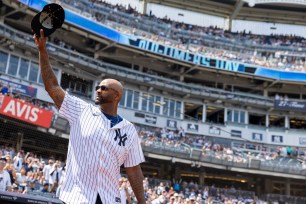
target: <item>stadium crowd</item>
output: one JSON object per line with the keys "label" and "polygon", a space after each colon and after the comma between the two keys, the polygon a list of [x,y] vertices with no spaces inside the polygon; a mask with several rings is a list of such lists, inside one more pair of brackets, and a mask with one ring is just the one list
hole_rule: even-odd
{"label": "stadium crowd", "polygon": [[[202,150],[202,157],[212,157],[221,160],[231,161],[241,163],[246,163],[253,158],[259,159],[262,161],[273,161],[279,158],[289,158],[296,161],[300,169],[306,169],[305,150],[294,147],[274,147],[273,151],[255,151],[254,147],[247,150],[242,147],[234,147],[227,141],[221,139],[217,141],[213,138],[185,133],[183,128],[174,129],[164,128],[158,128],[136,124],[138,132],[144,146],[152,146],[157,145],[185,153],[189,153],[192,148]],[[16,151],[11,147],[6,145],[1,147],[0,156],[0,164],[4,164],[3,169],[9,173],[11,188],[7,189],[17,193],[30,194],[38,194],[42,193],[46,196],[51,197],[56,197],[60,191],[60,185],[65,177],[65,169],[64,162],[51,157],[45,160],[40,156],[30,152],[25,153],[23,150]],[[217,188],[216,193],[212,193],[215,186],[200,186],[195,183],[180,182],[179,189],[176,182],[168,181],[165,185],[165,190],[161,190],[160,184],[156,184],[152,179],[149,186],[146,179],[144,182],[148,203],[211,203],[215,202],[234,203],[254,203],[256,199],[253,192],[246,192],[239,190],[234,191],[238,194],[233,194],[234,188]],[[23,95],[8,85],[2,84],[0,80],[0,94],[9,96],[19,100],[25,101],[39,107],[52,111],[57,115],[57,110],[53,104],[38,100],[34,98]],[[121,178],[122,185],[121,188],[124,189],[122,196],[126,196],[127,200],[131,203],[136,200],[126,178]],[[277,161],[273,164],[277,166]],[[1,190],[5,189],[2,185]],[[264,201],[259,202],[264,203]]]}
{"label": "stadium crowd", "polygon": [[[52,157],[46,160],[31,152],[26,153],[22,150],[17,151],[11,146],[6,144],[0,147],[0,172],[5,171],[9,174],[9,182],[0,182],[0,191],[8,190],[14,192],[24,194],[42,195],[48,197],[57,197],[60,191],[60,187],[65,177],[65,165],[62,161],[56,160]],[[211,186],[201,186],[192,181],[188,182],[182,181],[167,181],[163,182],[155,178],[146,178],[143,181],[145,192],[145,196],[148,204],[166,204],[201,203],[210,203],[218,201],[226,203],[255,203],[256,197],[254,196],[254,192],[235,189],[234,187],[218,188],[215,185]],[[129,203],[137,203],[129,182],[124,176],[118,180],[118,187],[121,193],[121,197]]]}
{"label": "stadium crowd", "polygon": [[[65,165],[62,161],[56,160],[52,157],[45,159],[31,152],[26,153],[22,150],[16,151],[11,145],[4,145],[0,147],[0,172],[5,171],[9,174],[9,182],[0,182],[0,191],[8,190],[20,194],[39,195],[51,198],[57,198],[60,192],[61,184],[65,178]],[[232,204],[267,204],[268,202],[258,198],[253,191],[246,191],[234,187],[234,185],[218,187],[216,185],[206,186],[202,186],[192,180],[188,182],[180,180],[162,180],[159,178],[151,178],[145,177],[143,183],[147,204],[213,204],[217,203]],[[123,175],[118,181],[118,188],[120,192],[122,200],[127,200],[123,203],[131,204],[138,203],[127,178]],[[279,203],[275,200],[275,204]]]}
{"label": "stadium crowd", "polygon": [[295,166],[300,169],[306,169],[306,149],[304,148],[285,146],[270,146],[268,149],[267,145],[262,145],[262,149],[257,149],[251,142],[247,145],[244,144],[248,142],[241,142],[239,147],[226,139],[218,139],[207,136],[192,135],[184,132],[183,128],[176,129],[176,130],[164,128],[155,128],[141,125],[137,125],[139,135],[144,146],[154,146],[169,149],[169,148],[179,152],[190,153],[190,149],[195,149],[202,150],[202,157],[208,157],[223,160],[241,163],[248,163],[252,159],[256,159],[265,162],[273,162],[271,163],[277,166],[281,159],[283,163],[290,162],[292,166]]}
{"label": "stadium crowd", "polygon": [[[25,153],[23,149],[15,150],[11,145],[3,145],[0,150],[0,172],[2,167],[9,175],[9,182],[6,183],[8,190],[18,193],[24,194],[43,195],[50,198],[56,198],[60,192],[60,187],[65,177],[65,165],[64,161],[57,160],[53,155],[46,159],[32,152]],[[211,138],[207,137],[193,135],[186,133],[183,128],[173,129],[151,127],[137,124],[136,126],[142,142],[144,146],[151,146],[155,144],[161,144],[169,149],[179,150],[183,152],[187,152],[192,148],[202,149],[202,157],[212,157],[224,160],[231,160],[235,162],[247,162],[249,158],[259,158],[263,160],[273,160],[279,157],[289,157],[296,160],[299,158],[303,160],[301,163],[305,163],[304,158],[305,152],[296,148],[286,147],[278,147],[275,152],[268,152],[265,154],[246,153],[239,149],[231,147],[228,142],[215,141]],[[145,178],[144,183],[145,193],[148,204],[152,204],[171,203],[175,204],[194,203],[268,203],[255,197],[253,191],[245,191],[231,187],[221,186],[218,188],[215,186],[201,186],[195,182],[175,181],[158,182],[160,178]],[[118,187],[121,191],[121,195],[127,199],[127,203],[136,203],[136,199],[127,179],[123,177],[120,178]],[[42,105],[44,102],[37,103],[33,98],[27,98],[14,91],[9,91],[3,94],[5,94],[20,100],[24,100],[37,106],[51,110],[52,104]],[[5,186],[0,186],[0,190],[6,190]]]}
{"label": "stadium crowd", "polygon": [[[278,158],[290,158],[290,161],[296,161],[296,165],[302,169],[306,169],[306,149],[297,147],[272,146],[268,149],[247,148],[234,146],[227,139],[220,139],[216,142],[213,138],[207,136],[187,134],[182,127],[177,129],[159,128],[154,128],[149,126],[139,125],[135,125],[138,129],[139,135],[142,140],[142,142],[145,146],[158,145],[162,144],[165,147],[176,149],[176,151],[189,152],[191,148],[194,149],[198,149],[202,150],[202,157],[212,157],[218,159],[243,163],[247,163],[251,159],[258,159],[262,161],[272,161]],[[16,99],[21,100],[33,105],[54,112],[54,120],[56,120],[58,116],[58,111],[54,104],[39,100],[34,97],[23,95],[8,85],[3,84],[0,80],[0,95],[6,95]],[[278,98],[277,94],[276,98]]]}
{"label": "stadium crowd", "polygon": [[[250,149],[250,151],[241,147],[234,147],[225,139],[221,139],[216,142],[212,138],[203,136],[187,134],[182,127],[177,129],[157,128],[153,128],[149,126],[137,125],[138,131],[144,145],[149,146],[155,144],[163,144],[163,146],[168,146],[177,150],[181,149],[184,152],[190,151],[191,148],[202,149],[204,157],[214,157],[214,158],[246,163],[251,158],[259,159],[263,161],[276,159],[278,157],[289,157],[300,162],[301,168],[306,168],[306,149],[297,147],[273,146],[268,150]],[[22,94],[9,85],[3,84],[0,79],[0,95],[6,95],[33,105],[54,112],[54,121],[58,116],[58,111],[54,104],[45,101],[39,100],[34,97],[30,97]],[[278,93],[275,97],[276,101],[280,99]],[[288,100],[288,97],[284,97]]]}
{"label": "stadium crowd", "polygon": [[157,42],[161,44],[174,47],[195,53],[202,54],[208,57],[219,59],[225,59],[272,68],[288,71],[306,71],[306,60],[302,50],[306,48],[306,40],[302,37],[297,36],[275,35],[266,36],[262,35],[257,35],[245,32],[231,32],[213,26],[207,27],[203,27],[170,20],[166,15],[164,18],[158,18],[152,14],[148,15],[141,14],[130,6],[126,7],[121,5],[114,5],[101,1],[94,0],[88,1],[83,1],[65,0],[66,5],[73,5],[73,8],[78,8],[81,13],[87,17],[117,29],[121,32],[138,36]]}

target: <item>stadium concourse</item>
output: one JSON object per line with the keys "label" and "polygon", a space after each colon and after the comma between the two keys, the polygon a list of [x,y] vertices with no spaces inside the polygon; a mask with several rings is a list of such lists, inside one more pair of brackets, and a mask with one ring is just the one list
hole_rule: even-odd
{"label": "stadium concourse", "polygon": [[[125,90],[119,108],[120,115],[133,122],[137,129],[146,160],[141,166],[145,177],[143,182],[147,204],[167,204],[262,203],[306,204],[305,182],[306,172],[306,120],[305,116],[306,108],[306,44],[304,4],[282,4],[277,0],[270,4],[260,4],[260,0],[215,1],[207,0],[199,1],[163,0],[139,1],[131,0],[117,4],[112,1],[65,0],[60,2],[68,17],[62,28],[49,37],[48,48],[53,69],[62,87],[71,94],[93,103],[95,98],[94,87],[104,78],[116,78],[124,84]],[[30,28],[30,20],[42,5],[55,1],[25,0],[14,1],[2,0],[0,6],[0,113],[0,167],[5,163],[4,169],[9,175],[9,183],[0,176],[0,203],[61,203],[58,198],[65,175],[66,160],[70,128],[68,122],[61,116],[44,89],[38,63],[38,58]],[[287,22],[287,30],[300,31],[292,34],[277,32],[267,35],[257,32],[244,24],[245,30],[235,30],[234,25],[243,18],[249,24],[274,22],[275,28]],[[124,203],[138,203],[126,177],[125,169],[122,167],[122,177],[117,179]],[[189,23],[183,16],[186,10],[194,11],[185,15],[205,14],[206,21],[202,25]],[[186,9],[173,12],[183,18],[174,19],[169,15],[180,6]],[[164,16],[159,16],[154,8],[165,9]],[[225,25],[230,18],[227,28],[220,26],[221,17]],[[142,10],[129,4],[142,5]],[[248,6],[255,2],[254,9]],[[293,22],[299,27],[290,27]]]}

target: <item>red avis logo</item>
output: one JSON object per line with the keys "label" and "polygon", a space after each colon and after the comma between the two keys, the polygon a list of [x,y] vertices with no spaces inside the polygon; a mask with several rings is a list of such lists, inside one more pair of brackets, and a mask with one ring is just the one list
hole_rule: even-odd
{"label": "red avis logo", "polygon": [[50,127],[53,115],[53,112],[40,108],[25,102],[6,96],[0,95],[0,114],[4,115],[20,120],[37,125],[43,127],[48,128]]}
{"label": "red avis logo", "polygon": [[37,112],[38,114],[40,110],[38,108],[31,106],[27,105],[26,103],[22,103],[19,101],[11,100],[4,109],[3,112],[12,114],[14,116],[21,117],[32,122],[33,122],[37,121],[38,117]]}

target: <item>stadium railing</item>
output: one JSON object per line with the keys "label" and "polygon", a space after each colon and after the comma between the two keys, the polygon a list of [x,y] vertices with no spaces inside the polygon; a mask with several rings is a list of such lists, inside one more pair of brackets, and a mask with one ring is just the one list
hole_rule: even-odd
{"label": "stadium railing", "polygon": [[202,150],[193,148],[188,149],[187,147],[182,145],[178,148],[178,147],[171,146],[163,144],[160,142],[156,141],[153,143],[146,143],[142,144],[143,149],[145,152],[149,152],[167,156],[185,159],[196,162],[204,162],[214,164],[218,164],[223,166],[243,168],[248,169],[261,170],[265,171],[285,173],[297,175],[306,175],[306,169],[303,169],[299,162],[295,159],[285,158],[279,157],[275,159],[268,160],[252,158],[249,157],[240,152],[233,152],[233,154],[229,154],[222,152],[217,153],[213,151],[209,151],[204,154]]}
{"label": "stadium railing", "polygon": [[262,196],[263,197],[261,198],[269,203],[273,203],[278,202],[282,203],[299,204],[305,204],[306,202],[306,198],[304,197],[295,196],[291,196],[275,194],[269,194]]}
{"label": "stadium railing", "polygon": [[13,192],[4,191],[0,191],[0,203],[10,204],[21,203],[25,204],[29,203],[50,204],[60,204],[62,203],[59,199],[52,195],[49,195],[49,193],[33,193],[29,192],[28,194],[24,194]]}

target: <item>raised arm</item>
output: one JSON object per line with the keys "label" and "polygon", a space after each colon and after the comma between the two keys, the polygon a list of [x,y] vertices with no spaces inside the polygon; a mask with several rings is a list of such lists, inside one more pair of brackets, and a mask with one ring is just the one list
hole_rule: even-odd
{"label": "raised arm", "polygon": [[49,58],[46,47],[46,38],[44,37],[44,33],[42,29],[40,31],[40,37],[34,34],[33,38],[34,38],[37,47],[39,52],[39,61],[42,78],[45,88],[45,89],[53,100],[59,110],[61,106],[65,96],[65,91],[61,88],[53,71],[50,64],[49,59]]}

